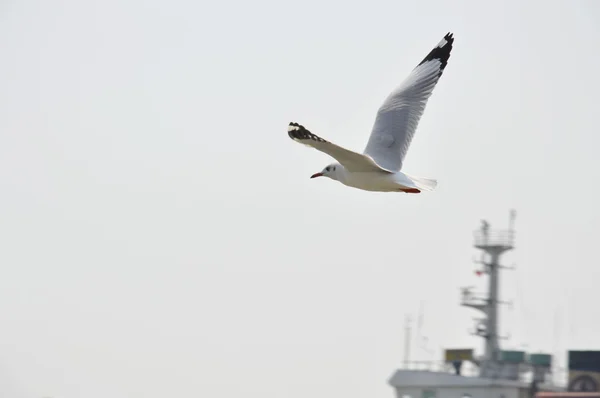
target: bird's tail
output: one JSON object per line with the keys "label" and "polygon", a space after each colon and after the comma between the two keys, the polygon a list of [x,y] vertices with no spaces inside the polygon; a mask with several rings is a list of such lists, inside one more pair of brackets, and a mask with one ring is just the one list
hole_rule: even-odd
{"label": "bird's tail", "polygon": [[426,191],[434,191],[437,186],[437,181],[438,180],[419,177],[410,176],[406,176],[412,181],[416,188]]}

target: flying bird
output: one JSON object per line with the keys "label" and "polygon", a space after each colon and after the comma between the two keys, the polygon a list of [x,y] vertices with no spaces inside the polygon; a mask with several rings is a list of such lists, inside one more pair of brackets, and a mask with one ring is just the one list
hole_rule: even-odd
{"label": "flying bird", "polygon": [[452,33],[448,33],[411,72],[407,78],[387,97],[379,109],[368,142],[362,154],[344,148],[330,142],[312,133],[300,124],[291,122],[288,127],[288,134],[293,140],[312,147],[333,157],[338,162],[329,164],[321,171],[312,175],[311,178],[324,176],[338,181],[347,186],[369,191],[419,193],[424,190],[433,191],[437,185],[437,180],[411,176],[400,171],[405,157],[427,102],[444,71],[451,53],[454,40]]}

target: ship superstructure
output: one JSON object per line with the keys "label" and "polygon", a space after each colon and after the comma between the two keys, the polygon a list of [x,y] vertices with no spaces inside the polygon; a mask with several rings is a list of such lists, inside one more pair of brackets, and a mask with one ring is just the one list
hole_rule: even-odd
{"label": "ship superstructure", "polygon": [[[445,349],[443,362],[426,366],[421,361],[419,369],[407,363],[392,376],[389,382],[396,390],[397,398],[457,398],[472,397],[521,398],[532,397],[539,391],[557,392],[566,390],[564,386],[559,386],[552,383],[552,355],[545,353],[528,353],[518,350],[503,350],[501,346],[499,306],[503,304],[500,300],[500,276],[502,270],[508,268],[501,263],[504,254],[514,249],[515,239],[514,225],[516,213],[511,210],[508,229],[492,229],[490,223],[483,221],[481,227],[474,232],[474,246],[482,256],[477,262],[482,268],[476,271],[479,275],[487,277],[487,292],[482,294],[475,293],[471,287],[462,288],[461,305],[476,310],[483,316],[476,320],[475,334],[485,341],[482,355],[476,355],[472,348]],[[465,362],[470,365],[470,371],[468,375],[463,371]]]}

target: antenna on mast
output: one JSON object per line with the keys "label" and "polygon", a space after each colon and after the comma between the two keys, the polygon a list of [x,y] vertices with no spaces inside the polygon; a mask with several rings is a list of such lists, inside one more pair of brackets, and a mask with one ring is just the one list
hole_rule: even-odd
{"label": "antenna on mast", "polygon": [[429,339],[423,332],[423,327],[425,316],[425,307],[424,309],[425,304],[424,300],[421,300],[420,303],[417,321],[417,339],[420,349],[427,354],[432,354],[433,351],[429,349],[428,344]]}
{"label": "antenna on mast", "polygon": [[508,230],[512,233],[514,232],[514,225],[516,217],[516,211],[515,209],[511,209],[509,215],[509,226]]}
{"label": "antenna on mast", "polygon": [[409,363],[410,357],[410,348],[411,326],[411,318],[409,314],[405,315],[405,340],[404,355],[404,359],[405,367],[407,367]]}

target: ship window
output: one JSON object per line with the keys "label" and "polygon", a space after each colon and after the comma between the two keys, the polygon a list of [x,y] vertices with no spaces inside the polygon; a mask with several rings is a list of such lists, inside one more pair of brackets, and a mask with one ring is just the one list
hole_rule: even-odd
{"label": "ship window", "polygon": [[436,391],[434,390],[424,390],[423,389],[421,398],[436,398]]}

